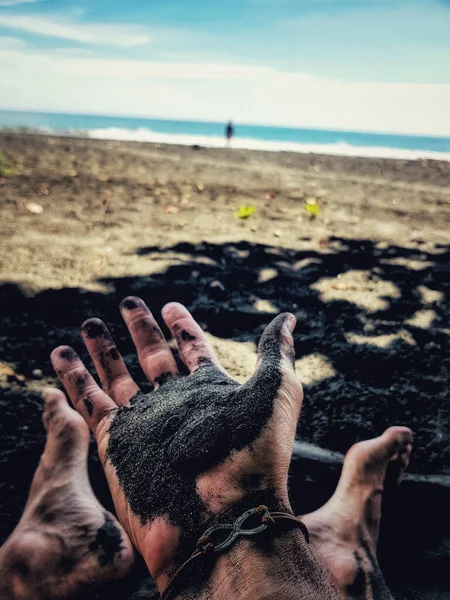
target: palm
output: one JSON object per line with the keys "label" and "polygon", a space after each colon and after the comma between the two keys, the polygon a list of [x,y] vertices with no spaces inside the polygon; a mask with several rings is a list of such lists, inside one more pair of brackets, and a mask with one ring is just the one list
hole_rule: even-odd
{"label": "palm", "polygon": [[181,356],[192,375],[179,378],[173,356],[156,323],[143,302],[137,299],[129,299],[122,303],[122,311],[137,348],[142,367],[156,389],[148,395],[142,394],[131,379],[105,326],[98,320],[88,321],[83,327],[83,337],[96,367],[105,391],[98,388],[76,355],[68,348],[58,349],[52,354],[55,367],[75,406],[93,429],[120,520],[145,558],[153,575],[165,578],[181,539],[190,540],[189,551],[204,527],[204,523],[246,499],[254,506],[261,502],[288,507],[287,474],[302,396],[301,387],[294,374],[291,329],[295,320],[287,315],[281,315],[268,327],[260,342],[257,372],[247,383],[241,386],[222,369],[200,328],[182,305],[170,304],[162,314],[177,341]]}

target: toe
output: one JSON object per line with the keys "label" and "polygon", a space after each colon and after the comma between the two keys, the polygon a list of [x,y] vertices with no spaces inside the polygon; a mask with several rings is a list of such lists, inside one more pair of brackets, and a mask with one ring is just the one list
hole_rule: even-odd
{"label": "toe", "polygon": [[390,462],[395,462],[401,471],[407,466],[412,446],[412,433],[410,429],[405,427],[395,426],[388,429],[379,437],[355,444],[349,451],[345,458],[342,478],[351,485],[368,483],[372,485],[378,485],[382,488],[387,469]]}
{"label": "toe", "polygon": [[390,445],[393,449],[387,469],[385,487],[395,487],[401,480],[404,472],[409,466],[413,438],[411,430],[406,428],[394,427],[387,430],[383,435],[391,441]]}
{"label": "toe", "polygon": [[409,456],[412,448],[413,435],[411,429],[404,427],[394,426],[386,430],[382,436],[366,442],[367,446],[363,449],[365,456],[365,467],[367,471],[382,469],[386,469],[390,461],[397,461],[400,463]]}
{"label": "toe", "polygon": [[44,424],[47,430],[47,439],[45,453],[48,458],[64,462],[76,457],[78,461],[87,455],[89,440],[89,428],[81,416],[69,406],[64,393],[58,389],[48,388],[43,393],[43,398],[45,403],[43,417]]}
{"label": "toe", "polygon": [[33,500],[49,489],[56,483],[65,483],[73,477],[76,477],[81,487],[86,487],[88,483],[87,468],[87,458],[89,446],[89,429],[80,415],[70,408],[64,395],[61,391],[53,388],[48,388],[43,392],[44,404],[43,420],[47,433],[45,448],[34,476],[29,494],[29,500]]}

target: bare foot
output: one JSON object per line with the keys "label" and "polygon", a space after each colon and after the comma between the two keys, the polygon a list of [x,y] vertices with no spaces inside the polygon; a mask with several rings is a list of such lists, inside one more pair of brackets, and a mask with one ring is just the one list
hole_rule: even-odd
{"label": "bare foot", "polygon": [[317,511],[302,517],[310,531],[311,543],[324,564],[338,582],[346,598],[357,600],[387,600],[392,598],[380,570],[376,556],[376,552],[381,514],[381,502],[386,476],[398,481],[409,462],[412,440],[412,432],[406,427],[391,427],[380,437],[358,443],[351,448],[345,457],[343,469],[339,483],[335,493],[327,503]]}
{"label": "bare foot", "polygon": [[0,551],[0,597],[5,600],[38,600],[63,599],[106,582],[122,577],[129,571],[133,562],[133,549],[128,537],[115,518],[100,505],[94,495],[89,482],[86,463],[89,441],[89,430],[82,418],[69,407],[63,394],[54,389],[47,393],[43,418],[47,433],[46,446],[33,480],[26,507],[19,523]]}

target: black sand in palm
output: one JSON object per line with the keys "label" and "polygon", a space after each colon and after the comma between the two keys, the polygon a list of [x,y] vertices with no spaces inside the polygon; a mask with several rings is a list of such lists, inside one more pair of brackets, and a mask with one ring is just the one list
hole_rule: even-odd
{"label": "black sand in palm", "polygon": [[267,328],[260,343],[261,364],[256,374],[242,386],[211,364],[202,365],[192,376],[166,379],[158,389],[148,394],[137,394],[129,407],[120,408],[111,425],[108,456],[116,471],[131,508],[141,519],[143,523],[162,515],[167,516],[173,524],[189,531],[198,526],[203,506],[196,492],[196,477],[228,458],[232,452],[250,446],[260,435],[273,413],[274,401],[282,381],[281,365],[281,330],[287,315],[280,315]]}

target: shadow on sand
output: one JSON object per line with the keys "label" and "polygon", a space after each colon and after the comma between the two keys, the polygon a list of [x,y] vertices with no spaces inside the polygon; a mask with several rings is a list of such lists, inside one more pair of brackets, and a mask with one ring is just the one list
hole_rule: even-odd
{"label": "shadow on sand", "polygon": [[[298,438],[337,452],[345,452],[353,442],[380,434],[390,424],[406,424],[415,431],[415,450],[409,471],[419,475],[406,481],[404,492],[387,506],[387,522],[382,541],[384,561],[394,585],[419,577],[409,568],[413,561],[434,550],[434,581],[439,581],[449,548],[444,552],[442,539],[450,540],[450,517],[446,516],[442,498],[425,475],[438,474],[444,485],[450,474],[450,402],[448,396],[450,368],[449,340],[450,290],[450,246],[442,246],[426,251],[368,241],[332,238],[320,250],[298,250],[247,243],[205,244],[182,243],[169,248],[139,248],[136,254],[152,259],[157,272],[147,276],[100,280],[109,290],[108,294],[75,288],[49,289],[28,297],[18,285],[6,283],[0,286],[2,313],[0,360],[11,363],[27,379],[22,387],[16,384],[4,391],[2,398],[0,480],[2,503],[0,535],[4,540],[19,517],[43,443],[44,433],[40,421],[41,404],[38,395],[26,388],[33,369],[41,369],[45,376],[54,376],[47,356],[57,344],[73,344],[86,359],[78,333],[81,322],[91,316],[100,316],[107,322],[133,376],[148,390],[118,311],[118,304],[125,295],[140,295],[157,315],[166,301],[183,301],[206,330],[218,338],[256,342],[275,312],[290,311],[297,315],[298,323],[294,338],[297,358],[315,354],[330,367],[330,375],[305,387],[305,401],[298,429]],[[302,481],[310,494],[310,501],[297,503],[299,510],[309,510],[331,492],[340,466],[306,460],[295,472],[299,475],[293,486],[295,492]],[[109,508],[112,504],[98,463],[92,451],[89,465],[96,493]],[[434,526],[436,532],[408,547],[404,540],[414,540],[412,518],[417,515],[418,528],[424,532]],[[427,509],[435,512],[431,521],[422,516]],[[134,595],[121,591],[121,598],[141,597]],[[114,597],[101,592],[96,597],[103,599]],[[449,483],[445,497],[449,508]],[[409,504],[403,515],[401,502]],[[134,591],[141,575],[135,575]]]}

